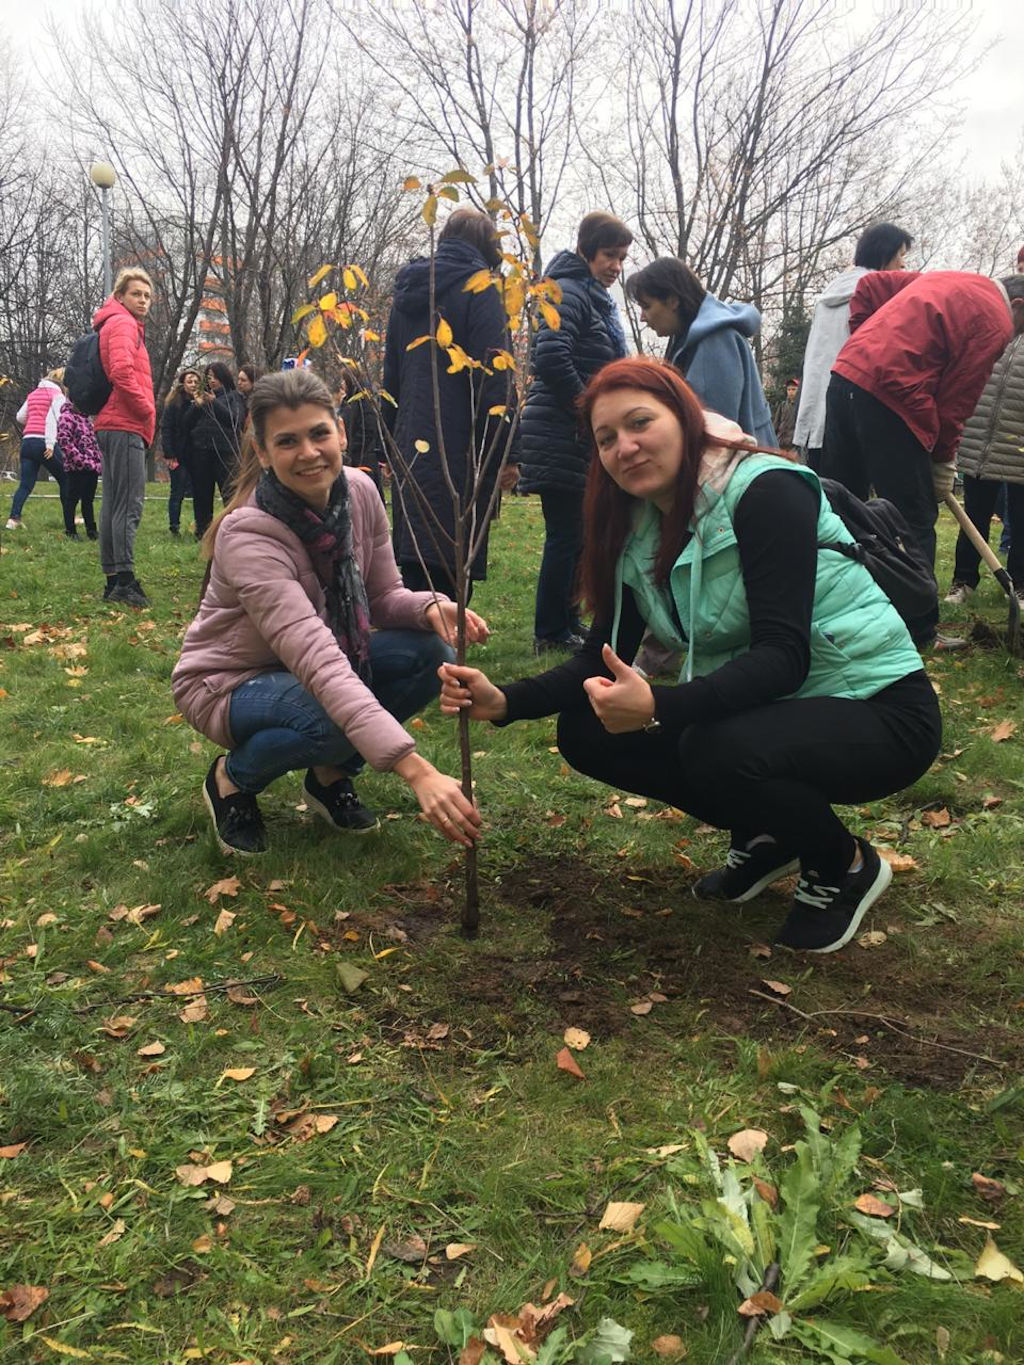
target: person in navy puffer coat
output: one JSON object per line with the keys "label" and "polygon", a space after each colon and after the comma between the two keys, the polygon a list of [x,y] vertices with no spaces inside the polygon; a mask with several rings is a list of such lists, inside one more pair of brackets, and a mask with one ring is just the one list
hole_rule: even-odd
{"label": "person in navy puffer coat", "polygon": [[[501,462],[506,458],[510,420],[516,402],[511,370],[490,367],[498,352],[509,352],[510,341],[504,304],[498,286],[468,292],[464,286],[473,275],[496,270],[501,261],[500,243],[490,217],[473,209],[453,211],[440,234],[434,258],[434,319],[430,318],[430,261],[417,257],[399,272],[387,330],[383,386],[396,405],[385,402],[382,413],[399,452],[392,469],[393,543],[405,587],[416,592],[431,587],[454,596],[456,571],[454,547],[455,505],[447,477],[458,491],[460,511],[476,506],[466,531],[475,538],[484,531],[470,567],[470,582],[487,577],[487,521],[494,511],[496,481],[508,482]],[[421,336],[435,333],[442,318],[452,328],[452,346],[438,358],[439,413],[435,412],[431,344],[407,348]],[[450,373],[454,347],[488,369],[463,366]],[[440,454],[443,437],[448,477]]]}
{"label": "person in navy puffer coat", "polygon": [[521,421],[521,491],[540,493],[545,524],[545,546],[538,580],[534,631],[536,652],[581,646],[582,636],[575,579],[583,541],[583,495],[592,444],[579,433],[575,403],[591,377],[607,363],[626,355],[626,342],[616,304],[608,291],[618,278],[633,235],[620,219],[604,212],[588,213],[579,226],[576,251],[561,250],[550,263],[546,274],[561,286],[560,326],[555,330],[542,323],[534,341],[533,378]]}

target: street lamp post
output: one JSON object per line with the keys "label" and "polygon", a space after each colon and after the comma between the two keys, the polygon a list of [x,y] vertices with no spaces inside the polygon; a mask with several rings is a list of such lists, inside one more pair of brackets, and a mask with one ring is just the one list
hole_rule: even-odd
{"label": "street lamp post", "polygon": [[104,297],[108,297],[112,290],[112,271],[109,218],[109,191],[114,186],[117,177],[113,166],[106,162],[98,161],[91,164],[89,171],[90,178],[101,192],[103,267]]}

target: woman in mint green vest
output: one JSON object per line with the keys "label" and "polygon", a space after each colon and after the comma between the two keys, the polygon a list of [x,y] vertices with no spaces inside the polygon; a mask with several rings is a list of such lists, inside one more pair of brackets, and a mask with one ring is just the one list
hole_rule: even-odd
{"label": "woman in mint green vest", "polygon": [[[845,946],[892,876],[869,842],[849,832],[832,807],[881,799],[918,780],[940,750],[941,722],[935,694],[900,616],[864,567],[820,545],[851,539],[808,468],[756,450],[736,426],[704,413],[684,379],[670,366],[640,358],[612,362],[589,381],[580,410],[596,446],[587,485],[584,587],[595,621],[583,649],[555,669],[499,688],[473,667],[443,665],[442,710],[500,724],[558,713],[558,746],[571,766],[614,787],[661,800],[731,833],[727,863],[699,879],[692,890],[700,898],[744,903],[787,874],[800,871],[794,900],[776,942],[794,948],[826,953]],[[664,644],[687,652],[678,684],[652,687],[629,664],[647,628]]]}

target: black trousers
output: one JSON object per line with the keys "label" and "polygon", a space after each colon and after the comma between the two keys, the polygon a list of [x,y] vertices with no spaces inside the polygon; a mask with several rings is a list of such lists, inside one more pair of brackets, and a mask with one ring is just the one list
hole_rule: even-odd
{"label": "black trousers", "polygon": [[[964,502],[969,518],[987,542],[989,538],[991,522],[1002,487],[1006,489],[1007,520],[1012,532],[1017,527],[1024,527],[1024,484],[977,479],[971,476],[964,476]],[[980,556],[965,534],[961,530],[956,545],[953,581],[973,587],[978,586],[980,571]],[[1024,534],[1018,533],[1015,538],[1012,534],[1007,559],[1007,569],[1016,588],[1024,588]]]}
{"label": "black trousers", "polygon": [[[455,581],[447,567],[434,564],[429,566],[429,579],[422,565],[417,561],[402,561],[400,568],[403,585],[411,591],[428,591],[432,590],[456,600],[456,590]],[[470,577],[467,590],[466,605],[468,605],[472,597],[474,582]]]}
{"label": "black trousers", "polygon": [[200,539],[213,520],[214,488],[220,489],[222,502],[226,503],[230,496],[236,471],[234,463],[213,452],[194,453],[190,465],[193,504],[196,526],[196,537]]}
{"label": "black trousers", "polygon": [[97,473],[86,470],[64,470],[64,480],[61,490],[61,500],[66,534],[71,535],[75,532],[75,513],[79,503],[87,533],[91,538],[96,538],[97,532],[94,509],[94,501],[99,477]]}
{"label": "black trousers", "polygon": [[941,742],[941,719],[934,690],[922,670],[864,701],[826,697],[779,701],[710,723],[689,725],[680,733],[610,735],[587,705],[560,714],[557,746],[572,768],[615,788],[658,799],[718,828],[731,830],[734,845],[741,847],[756,835],[769,834],[823,883],[834,885],[847,870],[855,854],[854,840],[832,808],[833,804],[855,804],[887,797],[919,779],[935,759]]}
{"label": "black trousers", "polygon": [[[916,542],[934,569],[938,510],[933,481],[931,456],[900,417],[862,388],[833,373],[827,392],[826,423],[820,474],[843,484],[864,501],[874,492],[894,504],[903,515]],[[937,608],[927,621],[915,622],[914,639],[922,639],[933,633],[939,617]]]}

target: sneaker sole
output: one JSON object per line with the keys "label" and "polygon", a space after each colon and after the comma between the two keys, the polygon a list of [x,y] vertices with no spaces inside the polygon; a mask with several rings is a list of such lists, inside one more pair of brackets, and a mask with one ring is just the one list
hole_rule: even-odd
{"label": "sneaker sole", "polygon": [[220,835],[217,827],[215,811],[207,789],[204,783],[202,792],[204,803],[208,811],[217,843],[222,853],[228,856],[235,856],[245,858],[259,857],[267,850],[251,851],[238,849],[226,843]]}
{"label": "sneaker sole", "polygon": [[821,955],[840,950],[849,943],[859,929],[865,915],[890,884],[893,876],[892,869],[886,859],[880,859],[879,870],[873,882],[864,895],[847,929],[841,938],[832,944],[821,948],[811,948],[803,950]]}
{"label": "sneaker sole", "polygon": [[337,833],[342,834],[361,836],[376,833],[380,828],[380,822],[379,817],[373,825],[360,829],[337,825],[331,815],[329,809],[304,787],[303,795],[309,809],[318,815]]}
{"label": "sneaker sole", "polygon": [[800,865],[798,857],[766,874],[749,888],[742,895],[730,898],[711,896],[703,896],[698,889],[699,882],[691,888],[693,896],[698,899],[704,899],[731,904],[737,904],[744,903],[754,898],[776,882],[799,871]]}

